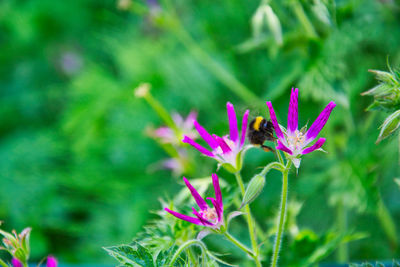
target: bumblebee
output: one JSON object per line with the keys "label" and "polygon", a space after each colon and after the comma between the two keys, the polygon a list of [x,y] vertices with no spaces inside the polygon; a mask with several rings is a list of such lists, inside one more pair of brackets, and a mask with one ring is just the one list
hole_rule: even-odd
{"label": "bumblebee", "polygon": [[274,150],[273,148],[264,145],[265,140],[266,141],[275,141],[275,138],[273,134],[274,130],[272,122],[260,116],[258,116],[251,121],[249,125],[248,138],[248,139],[252,145],[260,146],[264,151],[269,152],[273,152]]}

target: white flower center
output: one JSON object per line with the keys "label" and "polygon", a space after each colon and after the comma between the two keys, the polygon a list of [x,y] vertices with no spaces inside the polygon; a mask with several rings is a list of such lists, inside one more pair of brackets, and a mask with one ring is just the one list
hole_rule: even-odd
{"label": "white flower center", "polygon": [[200,211],[201,216],[209,221],[214,222],[216,222],[218,217],[216,212],[215,208],[208,208],[205,210]]}
{"label": "white flower center", "polygon": [[305,135],[301,132],[298,130],[295,131],[295,132],[287,136],[287,138],[288,144],[290,149],[295,150],[300,150],[304,147],[305,143]]}

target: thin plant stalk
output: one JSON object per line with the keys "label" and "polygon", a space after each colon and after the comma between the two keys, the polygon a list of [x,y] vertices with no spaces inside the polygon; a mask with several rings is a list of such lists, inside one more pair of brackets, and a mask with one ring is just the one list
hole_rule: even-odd
{"label": "thin plant stalk", "polygon": [[[342,202],[339,202],[336,208],[337,212],[337,222],[340,233],[345,233],[347,230],[347,211],[345,206],[344,206]],[[338,248],[337,255],[337,259],[339,263],[344,263],[348,261],[348,247],[346,243],[341,243]]]}
{"label": "thin plant stalk", "polygon": [[[248,227],[252,246],[252,249],[255,256],[253,258],[255,262],[257,267],[261,267],[262,266],[259,260],[259,254],[257,242],[257,239],[252,217],[250,208],[248,204],[246,205],[245,206],[245,210]],[[238,184],[241,190],[242,196],[243,198],[245,194],[245,189],[242,177],[241,176],[240,172],[236,172],[235,175]]]}
{"label": "thin plant stalk", "polygon": [[253,252],[243,244],[227,232],[225,232],[224,235],[227,239],[235,245],[246,253],[251,257],[254,258],[255,256]]}
{"label": "thin plant stalk", "polygon": [[284,229],[287,207],[288,183],[288,175],[291,165],[291,161],[289,160],[288,159],[287,164],[285,169],[282,173],[282,179],[283,177],[282,185],[281,206],[279,216],[279,220],[278,229],[275,240],[272,262],[271,266],[276,267],[278,259],[282,236]]}

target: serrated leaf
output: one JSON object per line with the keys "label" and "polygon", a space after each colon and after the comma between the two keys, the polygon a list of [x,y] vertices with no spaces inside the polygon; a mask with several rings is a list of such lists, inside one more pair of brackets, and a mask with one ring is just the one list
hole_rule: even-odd
{"label": "serrated leaf", "polygon": [[384,123],[382,124],[380,133],[376,142],[377,143],[378,143],[389,136],[400,127],[400,110],[397,110],[397,111],[393,113],[385,119]]}
{"label": "serrated leaf", "polygon": [[122,264],[129,266],[137,266],[150,267],[154,267],[153,257],[152,256],[147,249],[140,245],[140,244],[136,242],[132,245],[126,245],[116,246],[104,248],[110,255],[116,259]]}
{"label": "serrated leaf", "polygon": [[177,249],[177,247],[175,246],[173,246],[167,250],[163,251],[159,251],[161,252],[157,255],[156,263],[156,266],[159,267],[166,266],[168,262],[169,262],[172,256],[175,252]]}
{"label": "serrated leaf", "polygon": [[256,199],[261,192],[265,184],[265,177],[262,175],[256,174],[251,180],[249,184],[246,189],[240,209],[244,206],[251,203],[255,199]]}

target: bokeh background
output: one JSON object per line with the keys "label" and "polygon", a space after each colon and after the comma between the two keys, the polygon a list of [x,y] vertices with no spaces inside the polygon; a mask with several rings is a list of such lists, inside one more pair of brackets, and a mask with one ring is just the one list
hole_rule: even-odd
{"label": "bokeh background", "polygon": [[[300,124],[311,122],[331,99],[338,104],[322,134],[328,139],[325,148],[329,154],[313,153],[305,157],[299,173],[290,175],[290,202],[302,204],[296,215],[298,227],[322,234],[331,229],[352,230],[366,234],[366,238],[351,243],[341,252],[336,251],[326,261],[353,260],[390,260],[399,256],[400,189],[393,180],[399,176],[399,140],[395,136],[375,145],[378,128],[388,114],[382,111],[364,111],[373,99],[359,94],[378,84],[368,69],[388,70],[387,63],[395,67],[400,65],[400,2],[388,0],[286,0],[282,1],[200,0],[143,1],[85,0],[58,1],[48,0],[2,0],[0,4],[0,215],[5,230],[33,227],[31,260],[38,261],[50,252],[63,262],[76,263],[114,263],[101,247],[129,242],[154,215],[149,211],[161,208],[158,198],[174,194],[181,188],[176,182],[181,180],[169,171],[158,169],[158,162],[168,157],[164,150],[146,134],[147,128],[161,126],[163,122],[144,100],[133,97],[133,89],[143,82],[151,83],[153,96],[170,111],[176,111],[186,116],[192,110],[198,110],[198,120],[207,128],[222,134],[227,130],[225,103],[231,101],[239,113],[250,107],[252,116],[267,115],[265,100],[272,100],[281,120],[285,122],[290,88],[294,86],[300,89]],[[273,219],[278,208],[281,182],[279,176],[270,174],[262,195],[252,204],[255,215],[263,226]],[[246,182],[257,169],[273,159],[273,155],[257,150],[251,150],[246,154],[244,176]],[[189,174],[194,177],[204,177],[216,169],[216,163],[196,155],[199,159]],[[226,174],[228,182],[235,179]]]}

